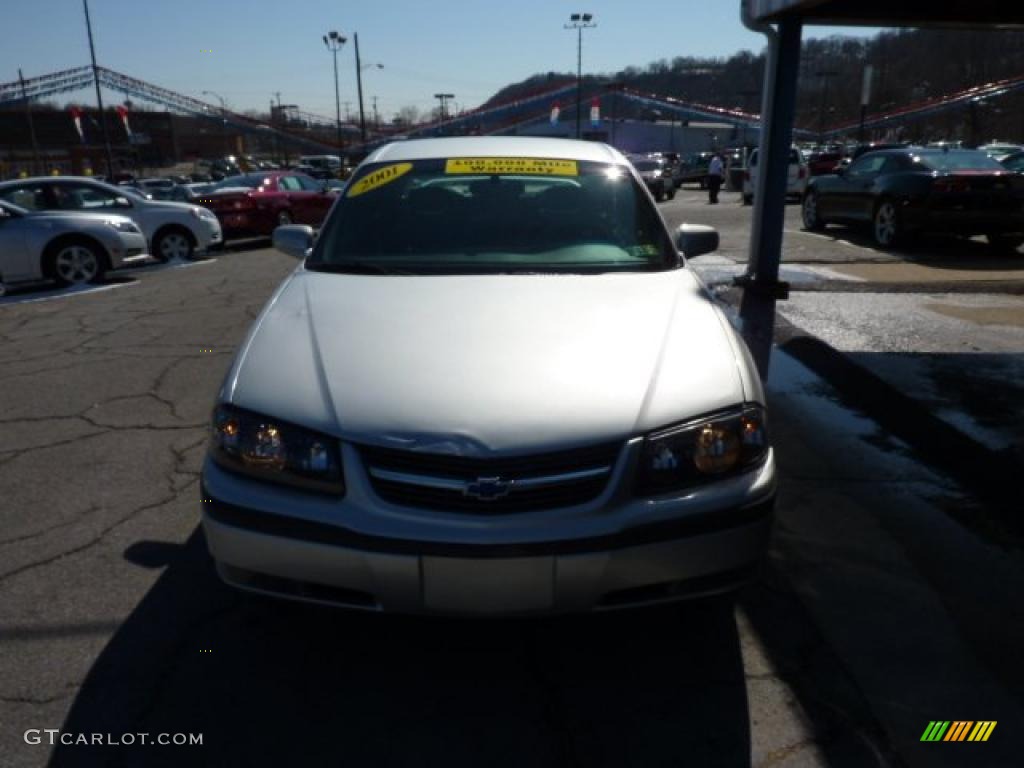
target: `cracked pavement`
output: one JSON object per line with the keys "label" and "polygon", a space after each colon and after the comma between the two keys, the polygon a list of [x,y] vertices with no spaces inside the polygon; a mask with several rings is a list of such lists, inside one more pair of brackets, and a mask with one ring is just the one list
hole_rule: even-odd
{"label": "cracked pavement", "polygon": [[[71,765],[279,765],[344,763],[348,765],[755,766],[761,767],[902,765],[828,626],[822,628],[807,610],[807,562],[789,558],[807,544],[801,522],[814,504],[816,488],[835,482],[836,468],[793,460],[786,469],[795,476],[782,504],[795,511],[792,524],[784,513],[764,578],[741,594],[736,606],[713,601],[650,611],[534,621],[455,621],[372,616],[253,599],[230,592],[216,580],[198,527],[198,480],[210,407],[232,355],[263,303],[295,262],[267,249],[228,253],[199,269],[139,271],[125,288],[61,300],[0,306],[0,758],[0,766]],[[203,747],[27,746],[22,735],[29,728],[62,728],[71,733],[183,732],[205,734]],[[844,481],[866,481],[887,455],[843,466]]]}

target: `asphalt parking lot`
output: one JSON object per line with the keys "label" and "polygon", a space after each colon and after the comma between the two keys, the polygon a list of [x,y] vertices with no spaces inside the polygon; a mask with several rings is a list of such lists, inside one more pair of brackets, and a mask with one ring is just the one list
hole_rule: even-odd
{"label": "asphalt parking lot", "polygon": [[[262,242],[234,246],[214,260],[114,274],[107,286],[68,294],[26,288],[0,300],[0,490],[0,765],[321,765],[894,766],[1015,765],[1024,683],[1017,647],[1023,634],[1021,553],[967,486],[947,476],[866,414],[846,406],[841,392],[783,350],[775,357],[768,385],[782,477],[778,525],[764,574],[731,605],[715,602],[599,616],[480,622],[380,617],[242,598],[217,582],[198,526],[198,475],[212,400],[235,349],[265,300],[295,263]],[[987,280],[995,306],[1017,307],[1013,286],[1024,276],[1024,257],[993,262],[981,243],[930,243],[909,254],[876,252],[854,232],[801,233],[798,206],[788,206],[784,261],[795,285],[831,287],[836,280],[891,286],[906,269],[945,263],[938,288]],[[750,211],[726,193],[721,206],[707,206],[699,190],[686,188],[661,209],[669,222],[713,223],[723,235],[719,253],[698,263],[708,282],[725,284],[745,261]],[[58,729],[71,733],[203,733],[203,746],[167,747],[27,744],[26,729]],[[920,744],[921,733],[931,719],[999,720],[988,744]],[[928,281],[916,273],[900,278],[908,293],[927,295]],[[826,316],[795,294],[804,325]],[[1000,344],[1011,324],[985,325]]]}

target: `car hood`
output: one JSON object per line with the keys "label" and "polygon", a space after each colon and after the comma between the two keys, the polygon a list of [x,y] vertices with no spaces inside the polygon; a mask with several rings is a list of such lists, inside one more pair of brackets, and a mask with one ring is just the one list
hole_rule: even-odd
{"label": "car hood", "polygon": [[731,329],[689,269],[644,274],[435,276],[366,276],[318,273],[299,269],[274,295],[253,327],[225,382],[221,400],[357,442],[460,455],[483,455],[550,450],[627,437],[747,400],[739,368],[746,363]]}

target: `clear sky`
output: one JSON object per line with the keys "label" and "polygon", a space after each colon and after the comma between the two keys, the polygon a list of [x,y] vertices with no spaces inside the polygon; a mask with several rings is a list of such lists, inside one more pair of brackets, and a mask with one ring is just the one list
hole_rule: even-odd
{"label": "clear sky", "polygon": [[[571,12],[591,12],[598,27],[584,31],[583,71],[602,74],[677,56],[726,56],[742,49],[761,51],[765,38],[744,28],[739,19],[740,0],[622,0],[514,0],[498,3],[481,0],[371,0],[343,3],[338,0],[89,0],[99,65],[202,99],[203,89],[220,93],[232,109],[267,108],[273,93],[307,111],[330,116],[334,113],[333,68],[321,36],[333,28],[350,38],[338,56],[341,100],[356,109],[355,67],[351,33],[358,32],[364,70],[363,85],[367,110],[376,94],[382,119],[407,104],[426,110],[435,105],[434,92],[454,92],[456,105],[469,110],[503,86],[542,71],[576,71],[576,33],[563,28]],[[90,63],[82,0],[3,0],[0,82],[15,80],[20,66],[28,77]],[[870,30],[820,27],[805,30],[805,36],[874,33]],[[90,101],[95,97],[83,92],[72,97]]]}

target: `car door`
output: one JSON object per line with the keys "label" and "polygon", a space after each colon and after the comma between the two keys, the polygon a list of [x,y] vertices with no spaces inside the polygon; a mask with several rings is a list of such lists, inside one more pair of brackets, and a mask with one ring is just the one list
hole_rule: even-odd
{"label": "car door", "polygon": [[298,176],[291,174],[279,176],[276,181],[277,191],[284,195],[287,200],[287,206],[290,210],[293,221],[302,224],[307,224],[311,216],[310,211],[309,194],[304,191]]}
{"label": "car door", "polygon": [[308,201],[310,219],[307,223],[315,227],[320,227],[336,198],[329,190],[327,181],[318,181],[306,176],[298,175],[298,179],[305,192],[309,194]]}
{"label": "car door", "polygon": [[841,176],[831,193],[830,209],[832,217],[845,220],[860,221],[870,220],[872,215],[871,204],[864,202],[871,199],[871,189],[880,169],[885,162],[886,156],[879,153],[868,153],[854,161]]}
{"label": "car door", "polygon": [[30,279],[41,274],[40,265],[31,257],[26,229],[26,218],[0,206],[0,279],[5,282],[13,282]]}
{"label": "car door", "polygon": [[874,208],[877,196],[876,184],[886,165],[891,164],[889,155],[878,153],[867,155],[859,160],[857,170],[851,165],[851,171],[857,171],[850,176],[851,184],[849,191],[850,209],[849,218],[858,221],[870,221],[874,214]]}

